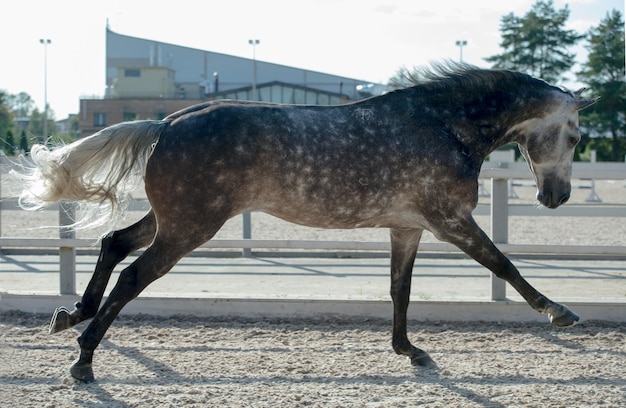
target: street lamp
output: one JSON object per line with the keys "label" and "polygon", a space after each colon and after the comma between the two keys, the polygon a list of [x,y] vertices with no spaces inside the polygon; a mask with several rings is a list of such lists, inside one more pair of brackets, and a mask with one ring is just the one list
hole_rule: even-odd
{"label": "street lamp", "polygon": [[253,100],[256,101],[258,100],[257,92],[256,88],[257,76],[256,53],[256,47],[259,43],[260,45],[260,40],[256,39],[251,39],[247,41],[251,46],[252,44],[253,52],[253,79],[252,88]]}
{"label": "street lamp", "polygon": [[[253,50],[253,79],[252,86],[253,100],[256,101],[258,100],[256,87],[257,77],[256,52],[256,46],[260,44],[260,40],[256,39],[249,39],[248,42],[252,46]],[[246,212],[242,214],[243,220],[243,239],[251,239],[251,212]],[[251,257],[251,248],[244,248],[242,254],[245,257]]]}
{"label": "street lamp", "polygon": [[47,46],[52,43],[50,39],[40,39],[39,41],[44,47],[44,108],[43,131],[43,138],[44,144],[47,140],[48,126],[48,114],[47,91]]}
{"label": "street lamp", "polygon": [[465,40],[457,40],[456,43],[457,47],[458,45],[460,49],[460,62],[463,62],[463,46],[467,45],[467,41]]}

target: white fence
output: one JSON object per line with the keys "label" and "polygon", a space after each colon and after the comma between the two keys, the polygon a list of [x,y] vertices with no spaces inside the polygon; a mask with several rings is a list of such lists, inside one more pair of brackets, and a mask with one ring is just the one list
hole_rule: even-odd
{"label": "white fence", "polygon": [[[564,216],[623,217],[626,221],[626,205],[585,206],[567,205],[551,211],[537,211],[536,205],[508,205],[509,179],[533,179],[526,163],[490,162],[484,164],[480,176],[481,180],[491,179],[491,205],[480,204],[475,211],[474,215],[490,215],[492,228],[491,235],[493,240],[504,253],[612,256],[626,257],[626,247],[619,246],[544,245],[508,244],[508,216]],[[210,240],[200,248],[241,249],[244,256],[250,255],[252,249],[293,249],[316,250],[357,251],[389,251],[390,246],[389,242],[288,240],[259,240],[251,238],[251,230],[250,217],[244,216],[244,239],[230,240]],[[60,294],[74,294],[76,290],[76,248],[93,248],[94,239],[76,239],[73,230],[64,230],[58,239],[19,238],[0,237],[0,248],[14,247],[27,248],[58,248],[60,256]],[[607,180],[626,180],[626,163],[574,163],[572,179]],[[456,247],[445,243],[421,243],[420,252],[460,252]],[[494,300],[506,299],[505,282],[493,276],[492,280],[491,297]],[[59,206],[60,225],[68,225],[67,207]],[[17,209],[15,201],[4,199],[0,208],[5,211]],[[146,209],[148,204],[144,201],[133,203],[134,209]]]}

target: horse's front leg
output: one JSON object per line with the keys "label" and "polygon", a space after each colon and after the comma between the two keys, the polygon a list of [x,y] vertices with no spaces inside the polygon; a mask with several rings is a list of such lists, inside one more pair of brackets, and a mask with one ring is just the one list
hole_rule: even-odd
{"label": "horse's front leg", "polygon": [[570,326],[575,324],[580,318],[565,306],[552,301],[538,291],[527,282],[511,262],[495,245],[476,223],[470,214],[465,218],[452,220],[448,219],[439,231],[433,231],[439,238],[455,245],[478,262],[489,269],[498,277],[510,283],[532,308],[542,313],[548,314],[551,323],[557,326]]}
{"label": "horse's front leg", "polygon": [[49,334],[55,333],[69,328],[85,320],[93,318],[96,314],[112,272],[116,265],[137,249],[149,245],[154,237],[156,230],[155,214],[151,211],[136,223],[124,229],[110,233],[102,238],[100,254],[94,272],[80,301],[74,304],[74,310],[71,311],[65,307],[60,307],[55,310],[49,326]]}
{"label": "horse's front leg", "polygon": [[394,311],[392,341],[392,345],[395,352],[400,355],[406,355],[411,359],[411,363],[416,366],[429,366],[435,364],[426,352],[412,345],[407,336],[407,312],[410,295],[412,271],[418,246],[423,230],[407,230],[391,229],[391,288],[390,293],[392,298]]}

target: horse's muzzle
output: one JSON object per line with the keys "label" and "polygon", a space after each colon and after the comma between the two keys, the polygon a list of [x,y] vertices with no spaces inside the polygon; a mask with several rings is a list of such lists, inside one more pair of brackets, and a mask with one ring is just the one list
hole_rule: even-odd
{"label": "horse's muzzle", "polygon": [[537,195],[537,200],[544,206],[551,209],[554,209],[565,203],[569,200],[570,196],[570,192],[563,193],[559,195],[551,192],[540,191]]}

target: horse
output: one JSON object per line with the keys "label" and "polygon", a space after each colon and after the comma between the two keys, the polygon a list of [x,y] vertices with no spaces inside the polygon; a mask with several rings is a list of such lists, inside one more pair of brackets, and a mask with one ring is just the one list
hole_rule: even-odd
{"label": "horse", "polygon": [[[429,229],[439,240],[452,243],[499,277],[510,283],[534,310],[547,314],[553,326],[571,326],[580,318],[566,306],[553,302],[530,285],[506,256],[502,254],[471,216],[478,199],[478,175],[487,155],[506,143],[517,143],[536,181],[538,203],[549,208],[557,208],[570,198],[570,180],[574,149],[579,140],[578,112],[596,101],[580,97],[583,90],[571,92],[517,71],[484,69],[465,64],[439,63],[423,69],[422,76],[403,87],[378,96],[335,106],[292,105],[230,100],[209,101],[185,108],[160,120],[140,120],[112,125],[90,136],[56,148],[34,145],[31,151],[32,169],[20,173],[25,185],[19,199],[23,208],[37,208],[62,200],[92,203],[111,217],[120,212],[131,181],[143,178],[151,209],[137,223],[101,236],[101,251],[92,276],[80,301],[72,309],[57,307],[50,322],[49,333],[55,333],[92,319],[77,340],[81,351],[69,370],[74,379],[86,382],[95,380],[92,364],[94,351],[122,308],[150,284],[167,273],[181,258],[214,236],[228,219],[243,212],[261,211],[294,223],[314,227],[347,229],[365,227],[389,228],[391,241],[390,294],[393,305],[392,349],[399,355],[407,356],[413,366],[436,366],[429,354],[411,343],[407,335],[407,319],[413,267],[422,232]],[[121,274],[106,300],[102,303],[104,291],[113,269],[131,253],[146,248]]]}

